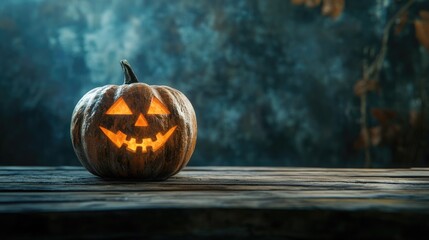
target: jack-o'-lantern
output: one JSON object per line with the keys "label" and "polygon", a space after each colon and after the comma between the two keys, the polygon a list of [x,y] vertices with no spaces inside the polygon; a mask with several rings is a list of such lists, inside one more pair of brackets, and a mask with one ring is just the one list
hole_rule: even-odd
{"label": "jack-o'-lantern", "polygon": [[72,117],[71,128],[72,145],[80,161],[91,173],[103,177],[136,178],[150,180],[163,180],[179,172],[188,162],[195,148],[197,132],[197,126],[195,113],[191,104],[184,94],[177,90],[167,86],[151,86],[138,81],[130,65],[125,59],[120,62],[125,76],[123,85],[109,85],[93,89],[82,97],[75,107]]}

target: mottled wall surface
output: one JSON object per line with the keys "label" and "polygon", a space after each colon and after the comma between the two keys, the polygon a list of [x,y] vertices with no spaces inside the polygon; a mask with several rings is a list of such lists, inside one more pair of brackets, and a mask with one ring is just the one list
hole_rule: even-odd
{"label": "mottled wall surface", "polygon": [[[0,164],[19,165],[25,164],[58,165],[74,165],[79,163],[72,150],[69,134],[70,117],[74,106],[83,94],[97,86],[123,83],[119,60],[126,58],[133,65],[140,80],[150,84],[169,85],[184,92],[194,105],[199,123],[198,143],[190,165],[268,165],[291,166],[363,166],[363,151],[352,147],[359,135],[360,101],[353,93],[353,86],[362,76],[362,60],[366,57],[363,49],[370,47],[378,51],[384,27],[389,17],[403,5],[401,1],[347,0],[344,12],[337,20],[321,15],[320,10],[293,5],[287,0],[267,1],[202,1],[198,0],[164,1],[77,0],[73,1],[39,0],[2,0],[0,4],[0,111],[1,152]],[[415,39],[413,27],[409,27],[389,42],[389,49],[380,80],[383,90],[369,95],[370,106],[393,108],[399,112],[407,112],[416,107],[416,81],[428,67],[428,54]],[[393,152],[388,146],[371,149],[375,166],[392,166]],[[424,157],[411,164],[426,165]],[[369,124],[377,125],[375,119],[369,118]],[[425,7],[423,1],[418,7]]]}

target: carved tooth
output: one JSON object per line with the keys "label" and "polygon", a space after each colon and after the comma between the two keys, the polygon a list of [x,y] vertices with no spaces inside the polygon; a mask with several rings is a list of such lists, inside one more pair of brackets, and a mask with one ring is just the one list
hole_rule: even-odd
{"label": "carved tooth", "polygon": [[162,133],[158,132],[155,137],[156,137],[156,141],[158,141],[158,139],[161,139],[162,140],[164,136]]}
{"label": "carved tooth", "polygon": [[136,139],[135,138],[131,138],[127,143],[126,141],[127,146],[127,150],[131,151],[135,153],[136,151],[137,145],[136,143]]}

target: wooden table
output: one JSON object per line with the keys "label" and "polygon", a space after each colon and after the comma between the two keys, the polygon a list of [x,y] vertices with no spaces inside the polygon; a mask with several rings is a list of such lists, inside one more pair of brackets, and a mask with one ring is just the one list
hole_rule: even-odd
{"label": "wooden table", "polygon": [[338,169],[304,168],[236,167],[190,167],[165,182],[148,182],[105,180],[96,177],[79,167],[0,167],[0,239],[74,239],[78,238],[97,239],[218,239],[333,239],[429,239],[429,169]]}

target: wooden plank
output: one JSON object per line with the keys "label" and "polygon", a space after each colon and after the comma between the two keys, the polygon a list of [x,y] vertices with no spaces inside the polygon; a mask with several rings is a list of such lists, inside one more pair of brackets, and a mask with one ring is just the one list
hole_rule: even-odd
{"label": "wooden plank", "polygon": [[[219,171],[217,167],[212,171],[206,168],[197,168],[189,169],[165,182],[141,182],[104,180],[91,175],[81,168],[72,167],[54,168],[39,168],[35,171],[29,171],[25,168],[9,168],[0,169],[0,196],[11,196],[4,193],[30,193],[35,192],[47,197],[49,192],[60,193],[71,193],[76,194],[91,193],[95,195],[107,192],[116,193],[140,193],[148,192],[160,195],[160,192],[185,192],[189,197],[194,198],[195,191],[201,192],[216,191],[216,197],[231,191],[236,197],[251,191],[256,195],[265,196],[267,192],[278,194],[278,198],[288,198],[295,196],[302,198],[304,194],[311,195],[313,199],[325,199],[330,195],[343,199],[350,198],[399,198],[401,202],[406,201],[427,201],[429,188],[428,171],[396,170],[355,170],[352,177],[342,172],[332,175],[332,171],[326,171],[326,169],[312,169],[322,174],[311,175],[307,174],[300,169],[281,169],[277,171],[272,168],[264,168],[260,171],[254,168],[250,171],[237,171],[233,169],[248,169],[227,167],[228,171]],[[407,204],[412,208],[423,205],[414,203]],[[210,206],[209,201],[205,201],[206,206]],[[259,201],[266,201],[263,196]],[[390,174],[386,177],[386,171]],[[311,204],[317,205],[317,201]],[[200,201],[204,201],[203,197]]]}
{"label": "wooden plank", "polygon": [[0,239],[68,238],[113,238],[180,239],[229,237],[228,239],[260,238],[265,239],[307,239],[322,238],[371,239],[375,238],[418,239],[429,227],[429,169],[350,169],[243,167],[190,167],[165,182],[152,182],[107,180],[96,177],[79,167],[0,167]]}
{"label": "wooden plank", "polygon": [[352,172],[332,171],[328,169],[309,171],[294,169],[282,169],[278,171],[255,171],[239,171],[246,168],[235,168],[240,170],[232,171],[230,166],[228,171],[218,171],[216,167],[214,171],[196,168],[186,170],[164,182],[152,182],[114,181],[100,179],[90,174],[81,168],[71,167],[60,170],[45,168],[34,171],[6,169],[0,169],[0,191],[125,191],[184,190],[188,191],[195,190],[222,190],[226,191],[245,190],[328,190],[332,189],[363,190],[413,189],[420,190],[429,189],[429,171],[417,170],[356,170]]}
{"label": "wooden plank", "polygon": [[0,212],[15,212],[30,211],[34,212],[55,211],[72,211],[115,210],[149,208],[227,208],[231,209],[242,208],[275,209],[325,209],[348,210],[373,209],[395,212],[428,212],[428,192],[423,196],[413,196],[402,194],[385,194],[353,192],[340,193],[331,191],[325,194],[322,192],[298,193],[259,191],[225,192],[207,191],[183,192],[167,191],[165,192],[154,192],[114,193],[110,192],[88,193],[77,192],[73,193],[35,193],[9,194],[1,193],[0,198]]}

